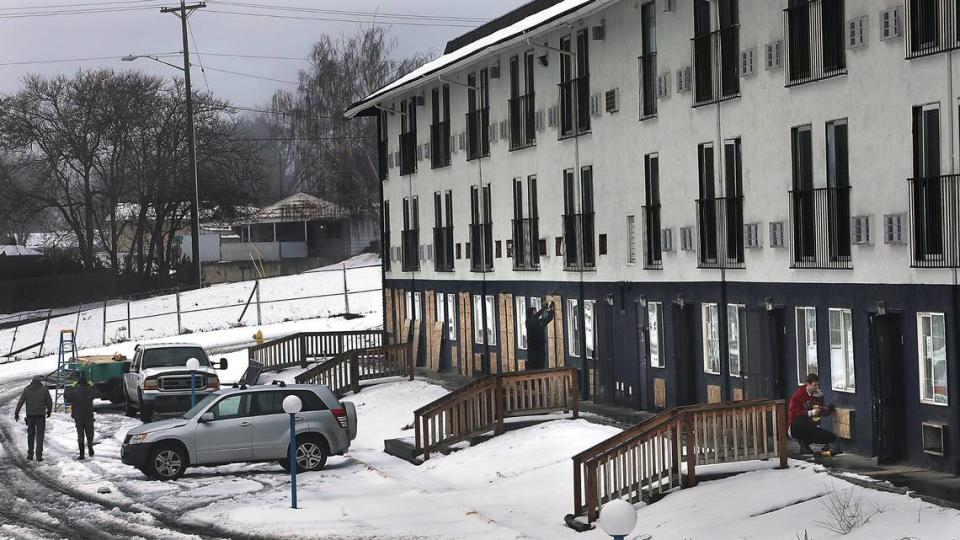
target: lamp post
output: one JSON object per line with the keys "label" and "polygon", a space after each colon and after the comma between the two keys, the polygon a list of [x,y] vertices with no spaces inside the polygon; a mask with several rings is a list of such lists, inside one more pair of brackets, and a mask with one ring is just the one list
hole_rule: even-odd
{"label": "lamp post", "polygon": [[200,366],[198,359],[194,358],[189,358],[186,363],[186,367],[190,370],[191,374],[191,408],[196,405],[196,372]]}
{"label": "lamp post", "polygon": [[610,536],[615,540],[624,540],[627,535],[632,532],[637,520],[637,514],[632,504],[621,499],[617,499],[607,503],[602,507],[599,519],[600,525],[604,532]]}
{"label": "lamp post", "polygon": [[297,509],[297,498],[296,475],[297,470],[296,451],[296,414],[300,412],[302,408],[302,403],[299,397],[292,395],[285,397],[282,403],[282,408],[289,416],[290,433],[289,452],[289,465],[291,476],[291,508]]}
{"label": "lamp post", "polygon": [[187,133],[190,174],[192,182],[193,192],[190,203],[191,223],[191,250],[194,273],[191,277],[197,287],[201,286],[202,280],[200,253],[199,200],[198,177],[198,168],[196,150],[193,101],[188,56],[185,56],[185,63],[183,67],[167,62],[151,55],[136,55],[130,54],[121,58],[122,61],[131,62],[141,58],[146,58],[179,70],[184,73],[187,122]]}

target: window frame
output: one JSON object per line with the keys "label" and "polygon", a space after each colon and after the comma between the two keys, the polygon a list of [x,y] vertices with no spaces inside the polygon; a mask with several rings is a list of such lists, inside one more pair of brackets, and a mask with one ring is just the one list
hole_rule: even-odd
{"label": "window frame", "polygon": [[[727,339],[728,371],[731,377],[743,378],[743,364],[745,349],[745,338],[742,318],[746,308],[744,304],[727,303]],[[734,363],[732,359],[734,350],[736,350],[736,361],[738,372],[733,371]],[[731,322],[735,320],[736,333],[733,332],[734,323]],[[736,339],[736,347],[734,347],[734,335]]]}
{"label": "window frame", "polygon": [[[647,307],[648,358],[648,362],[651,367],[662,369],[666,368],[663,352],[663,331],[662,302],[648,302]],[[653,361],[656,357],[656,362]]]}
{"label": "window frame", "polygon": [[[584,329],[584,358],[595,360],[597,357],[596,344],[597,346],[596,331],[596,306],[597,302],[594,300],[584,300],[584,319],[583,323]],[[587,315],[589,311],[589,319]]]}
{"label": "window frame", "polygon": [[[945,313],[939,312],[917,312],[918,371],[920,403],[944,407],[949,407],[949,357],[947,353],[946,320]],[[924,352],[926,339],[933,340],[937,338],[933,333],[933,320],[936,316],[942,320],[941,327],[943,331],[943,357],[942,361],[946,382],[943,402],[936,401],[936,380],[931,373],[931,379],[932,397],[925,397],[925,384],[927,373],[926,363],[927,357]],[[923,319],[929,319],[931,332],[929,337],[923,333]],[[930,370],[932,374],[936,372],[931,355],[931,365]]]}
{"label": "window frame", "polygon": [[[819,342],[817,322],[817,312],[816,307],[810,306],[795,306],[795,319],[794,323],[796,351],[798,384],[805,384],[807,376],[811,374],[819,374],[819,359],[818,342]],[[808,335],[805,330],[801,335],[801,313],[803,313],[802,319],[804,330],[810,329],[808,325],[810,316],[812,313],[813,325],[813,344],[808,342]],[[815,372],[810,370],[811,365],[809,355],[811,348],[815,352],[814,361]],[[801,373],[800,353],[802,349],[803,352],[804,365],[804,371]]]}
{"label": "window frame", "polygon": [[516,328],[516,345],[518,350],[527,350],[529,337],[527,333],[526,323],[527,317],[527,298],[523,296],[516,296],[514,300]]}
{"label": "window frame", "polygon": [[576,299],[567,299],[566,303],[567,317],[567,329],[568,333],[567,346],[569,356],[577,358],[581,356],[579,337],[579,319],[578,315],[579,307],[579,301]]}
{"label": "window frame", "polygon": [[[701,304],[702,330],[702,345],[703,367],[704,373],[714,375],[721,375],[722,368],[720,356],[719,319],[719,305],[714,302],[704,302]],[[709,353],[712,352],[716,360],[716,369],[711,371]],[[713,316],[709,318],[708,313],[713,311]],[[711,330],[713,334],[713,339],[711,339]]]}
{"label": "window frame", "polygon": [[[828,319],[831,369],[831,387],[833,391],[856,394],[856,382],[855,355],[853,337],[853,325],[852,310],[848,308],[830,307],[828,311]],[[839,350],[843,356],[842,371],[843,379],[840,386],[834,374],[837,370],[834,357],[834,350]],[[835,346],[834,339],[833,314],[839,314],[841,323],[840,334],[840,343]],[[848,385],[847,381],[852,375],[853,385]],[[844,324],[849,321],[849,328]]]}

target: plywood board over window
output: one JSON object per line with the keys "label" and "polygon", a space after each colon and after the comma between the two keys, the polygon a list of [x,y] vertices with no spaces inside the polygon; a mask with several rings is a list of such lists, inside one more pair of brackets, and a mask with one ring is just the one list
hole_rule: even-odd
{"label": "plywood board over window", "polygon": [[837,436],[848,440],[852,439],[852,428],[854,416],[854,411],[851,409],[842,409],[838,408],[835,412],[833,420],[833,425],[834,431]]}
{"label": "plywood board over window", "polygon": [[547,327],[548,341],[548,366],[551,368],[561,367],[565,365],[564,356],[565,347],[564,334],[564,315],[562,299],[559,295],[546,296],[546,303],[552,302],[554,307],[554,321]]}
{"label": "plywood board over window", "polygon": [[516,338],[514,330],[513,294],[500,293],[498,297],[499,329],[501,347],[502,369],[505,372],[513,372],[517,371],[516,358]]}
{"label": "plywood board over window", "polygon": [[720,386],[716,385],[707,385],[707,397],[708,403],[718,403],[722,401],[721,392]]}
{"label": "plywood board over window", "polygon": [[472,304],[470,292],[461,292],[459,300],[460,302],[460,339],[461,347],[459,361],[459,371],[461,375],[472,376],[474,362],[472,348],[473,339],[472,320]]}
{"label": "plywood board over window", "polygon": [[437,370],[432,366],[432,361],[435,351],[439,349],[439,344],[435,339],[432,331],[436,317],[435,293],[432,289],[425,292],[425,308],[426,312],[424,316],[424,326],[426,330],[425,334],[426,344],[426,359],[425,364],[428,369]]}
{"label": "plywood board over window", "polygon": [[385,319],[384,323],[387,334],[392,336],[394,332],[393,301],[392,289],[384,288],[384,298],[386,307],[385,314]]}
{"label": "plywood board over window", "polygon": [[654,405],[659,408],[666,408],[667,399],[666,398],[666,383],[664,378],[654,378]]}

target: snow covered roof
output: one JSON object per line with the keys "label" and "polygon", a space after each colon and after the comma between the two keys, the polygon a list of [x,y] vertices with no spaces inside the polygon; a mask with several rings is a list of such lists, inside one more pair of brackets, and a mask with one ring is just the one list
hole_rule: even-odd
{"label": "snow covered roof", "polygon": [[250,223],[275,223],[318,220],[327,219],[341,219],[346,217],[350,214],[342,207],[326,200],[301,192],[299,192],[261,209],[255,213]]}
{"label": "snow covered roof", "polygon": [[[353,104],[345,113],[346,118],[371,114],[374,105],[403,88],[432,76],[439,76],[445,71],[476,54],[492,49],[499,45],[505,45],[549,23],[579,11],[589,5],[609,3],[609,0],[561,0],[557,3],[545,2],[548,6],[504,27],[486,35],[482,32],[483,26],[474,31],[481,31],[477,39],[452,50],[378,90],[360,101]],[[508,14],[486,24],[496,26],[498,22],[511,15]]]}
{"label": "snow covered roof", "polygon": [[42,253],[36,250],[27,247],[16,245],[0,245],[0,256],[41,256]]}

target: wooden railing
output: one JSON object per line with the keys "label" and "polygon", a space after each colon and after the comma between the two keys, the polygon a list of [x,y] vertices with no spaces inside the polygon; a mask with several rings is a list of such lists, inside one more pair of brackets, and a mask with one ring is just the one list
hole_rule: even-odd
{"label": "wooden railing", "polygon": [[248,352],[249,360],[259,362],[266,371],[276,370],[299,365],[305,367],[310,360],[323,360],[351,350],[377,347],[382,344],[382,332],[378,330],[356,331],[300,333],[269,341],[249,348]]}
{"label": "wooden railing", "polygon": [[424,461],[428,459],[431,451],[450,446],[468,438],[494,430],[497,435],[503,433],[505,418],[548,413],[561,410],[565,413],[572,410],[574,419],[578,416],[578,394],[577,371],[574,367],[549,369],[488,376],[456,390],[415,411],[415,444],[418,455],[422,452]]}
{"label": "wooden railing", "polygon": [[783,400],[751,400],[672,408],[574,456],[574,508],[576,516],[585,514],[590,522],[596,520],[602,505],[614,499],[624,499],[630,502],[647,501],[675,487],[693,487],[696,483],[696,465],[779,458],[781,469],[786,467],[786,418]]}
{"label": "wooden railing", "polygon": [[341,353],[295,377],[297,384],[325,384],[339,398],[350,392],[359,393],[361,388],[360,382],[389,377],[405,376],[413,381],[415,373],[415,361],[408,343],[370,348],[353,350]]}

